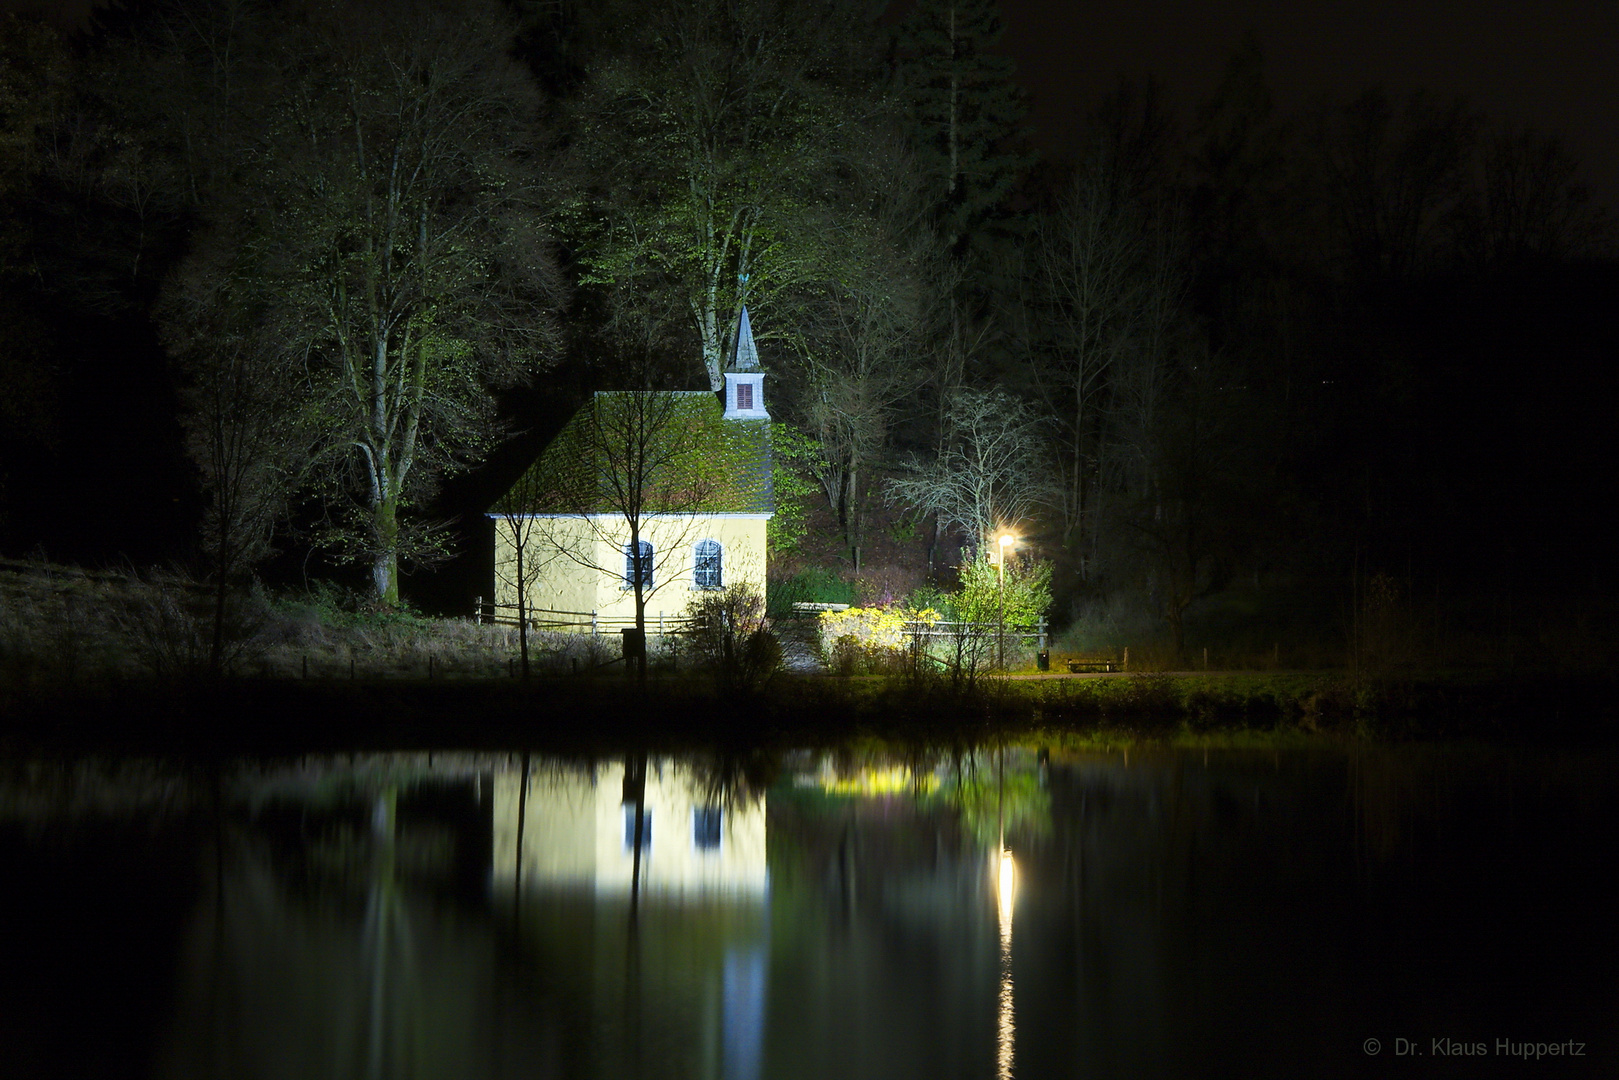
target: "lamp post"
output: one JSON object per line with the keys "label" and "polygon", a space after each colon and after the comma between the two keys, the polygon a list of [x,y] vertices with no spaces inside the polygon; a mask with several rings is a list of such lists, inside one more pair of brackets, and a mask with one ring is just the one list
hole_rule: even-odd
{"label": "lamp post", "polygon": [[1016,538],[1009,534],[1003,533],[998,540],[1000,551],[998,563],[998,666],[1003,672],[1005,667],[1004,658],[1004,567],[1008,553]]}

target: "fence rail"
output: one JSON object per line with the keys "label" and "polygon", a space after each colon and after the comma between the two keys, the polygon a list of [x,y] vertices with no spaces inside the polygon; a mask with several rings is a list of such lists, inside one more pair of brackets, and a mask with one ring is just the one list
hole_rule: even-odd
{"label": "fence rail", "polygon": [[1046,649],[1048,640],[1048,624],[1044,619],[1036,624],[1002,624],[991,622],[974,622],[944,621],[932,622],[910,621],[905,624],[905,635],[914,638],[944,638],[953,639],[959,636],[990,637],[1000,634],[1007,638],[1016,640],[1035,639],[1038,648]]}
{"label": "fence rail", "polygon": [[[1001,624],[992,622],[939,621],[935,622],[907,621],[904,630],[906,637],[913,640],[954,639],[961,636],[979,638],[1001,636],[1009,640],[1034,643],[1038,649],[1046,649],[1049,641],[1048,622],[1042,619],[1036,624]],[[529,628],[537,630],[573,630],[597,635],[613,634],[636,625],[633,617],[603,615],[596,611],[572,611],[528,608]],[[477,597],[474,604],[474,621],[481,624],[518,626],[521,609],[516,605],[498,603]],[[646,615],[646,632],[660,636],[688,633],[700,628],[700,620],[683,614],[670,615],[660,612]],[[845,609],[847,605],[816,605],[815,611]]]}
{"label": "fence rail", "polygon": [[[637,626],[633,617],[603,615],[596,611],[570,611],[527,608],[528,624],[532,630],[569,630],[589,633],[593,635],[615,634],[624,629]],[[481,624],[519,626],[522,610],[518,605],[501,604],[478,597],[474,604],[474,621]],[[661,636],[691,632],[699,627],[699,621],[683,614],[673,615],[660,612],[646,614],[645,623],[647,633]]]}

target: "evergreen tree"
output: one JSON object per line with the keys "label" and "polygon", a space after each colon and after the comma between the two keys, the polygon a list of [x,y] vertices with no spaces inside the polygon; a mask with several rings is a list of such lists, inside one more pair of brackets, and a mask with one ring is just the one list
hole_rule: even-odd
{"label": "evergreen tree", "polygon": [[1012,82],[1013,62],[992,52],[1001,34],[1000,16],[993,0],[921,0],[903,25],[898,38],[900,91],[909,110],[916,157],[929,180],[942,234],[959,255],[984,244],[983,227],[1001,213],[1011,192],[1031,163],[1034,155],[1020,146],[1021,123],[1027,111],[1024,93]]}

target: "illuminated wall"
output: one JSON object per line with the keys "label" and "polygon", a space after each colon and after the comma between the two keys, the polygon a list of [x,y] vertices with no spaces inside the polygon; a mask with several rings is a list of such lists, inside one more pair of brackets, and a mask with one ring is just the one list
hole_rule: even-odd
{"label": "illuminated wall", "polygon": [[[550,518],[531,526],[523,559],[530,607],[538,610],[597,612],[600,618],[634,619],[634,591],[625,588],[621,572],[629,528],[618,520],[611,542],[597,539],[582,519]],[[767,514],[749,515],[705,515],[653,518],[643,522],[642,537],[655,545],[655,590],[646,603],[650,632],[654,632],[657,615],[680,616],[698,592],[693,588],[694,545],[701,539],[716,539],[723,546],[723,579],[726,586],[749,580],[763,592],[765,576]],[[495,523],[495,603],[517,605],[515,548],[511,523],[496,515]],[[567,547],[606,571],[587,567],[558,549]]]}

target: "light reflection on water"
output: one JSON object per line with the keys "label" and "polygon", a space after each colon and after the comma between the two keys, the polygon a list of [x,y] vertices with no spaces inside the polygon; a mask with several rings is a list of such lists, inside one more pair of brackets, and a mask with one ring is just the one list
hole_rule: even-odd
{"label": "light reflection on water", "polygon": [[[0,980],[10,1076],[60,1075],[63,1058],[98,1053],[61,1023],[92,981],[107,1004],[97,1015],[134,1016],[124,1040],[68,1072],[106,1076],[623,1077],[1191,1076],[1240,1075],[1389,1075],[1360,1050],[1367,1037],[1574,1037],[1597,1049],[1619,1006],[1611,978],[1619,948],[1604,882],[1614,873],[1619,806],[1614,755],[1415,747],[1334,752],[1040,755],[1030,748],[978,753],[850,751],[741,760],[640,756],[580,762],[521,756],[390,755],[190,770],[141,762],[17,767],[0,772],[0,842],[23,914],[0,930],[10,964]],[[1571,1072],[1613,1073],[1611,1049]]]}
{"label": "light reflection on water", "polygon": [[1000,980],[997,1023],[997,1074],[1000,1080],[1011,1080],[1013,1073],[1015,1035],[1012,960],[1012,938],[1013,906],[1015,895],[1015,866],[1012,854],[1003,848],[996,862],[997,894],[1000,937]]}

